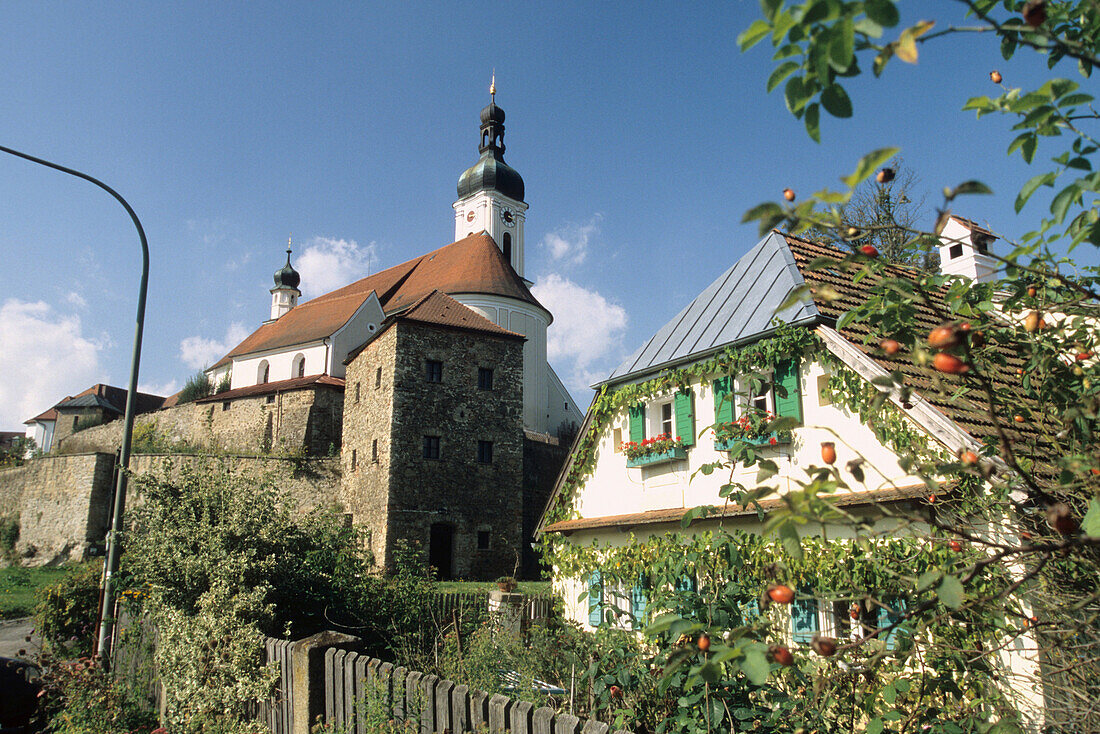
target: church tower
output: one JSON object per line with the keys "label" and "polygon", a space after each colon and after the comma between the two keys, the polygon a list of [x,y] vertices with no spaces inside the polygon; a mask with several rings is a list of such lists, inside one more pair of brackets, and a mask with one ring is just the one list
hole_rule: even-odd
{"label": "church tower", "polygon": [[270,316],[270,321],[276,320],[296,306],[301,293],[298,287],[300,283],[300,274],[292,267],[290,259],[291,253],[290,243],[288,239],[287,260],[285,265],[274,273],[274,279],[275,287],[271,289],[272,298]]}
{"label": "church tower", "polygon": [[524,182],[518,173],[504,162],[504,111],[495,104],[495,77],[490,89],[491,103],[481,111],[479,160],[461,175],[457,188],[458,199],[453,206],[455,213],[455,241],[484,230],[488,232],[518,274],[524,277],[524,224],[527,205],[524,201]]}

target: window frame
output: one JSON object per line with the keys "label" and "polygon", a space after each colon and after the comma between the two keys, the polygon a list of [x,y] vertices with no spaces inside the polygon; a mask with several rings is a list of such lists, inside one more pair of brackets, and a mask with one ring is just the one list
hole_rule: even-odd
{"label": "window frame", "polygon": [[493,376],[494,370],[490,367],[480,367],[479,365],[478,370],[477,385],[479,390],[489,391],[493,391]]}
{"label": "window frame", "polygon": [[476,459],[477,463],[490,466],[493,462],[493,442],[487,440],[477,439]]}
{"label": "window frame", "polygon": [[423,437],[423,458],[427,460],[439,460],[442,456],[441,436],[425,434]]}
{"label": "window frame", "polygon": [[425,359],[425,380],[429,383],[442,384],[443,363],[441,360]]}

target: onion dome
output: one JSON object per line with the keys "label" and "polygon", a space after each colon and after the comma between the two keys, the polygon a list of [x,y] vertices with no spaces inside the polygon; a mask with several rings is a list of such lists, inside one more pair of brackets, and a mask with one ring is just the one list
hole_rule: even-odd
{"label": "onion dome", "polygon": [[291,251],[289,245],[287,249],[287,260],[285,265],[274,273],[274,282],[276,288],[288,288],[297,289],[300,283],[301,278],[299,273],[293,268],[290,261]]}
{"label": "onion dome", "polygon": [[495,191],[514,200],[522,202],[524,198],[524,184],[520,174],[504,162],[504,126],[505,114],[502,108],[495,104],[495,83],[491,90],[493,101],[481,111],[481,140],[479,145],[480,159],[460,176],[457,188],[458,197],[461,199],[481,191]]}

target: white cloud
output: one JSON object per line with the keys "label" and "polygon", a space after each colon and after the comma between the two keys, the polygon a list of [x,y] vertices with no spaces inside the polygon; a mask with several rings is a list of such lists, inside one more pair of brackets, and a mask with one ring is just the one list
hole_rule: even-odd
{"label": "white cloud", "polygon": [[87,304],[86,300],[77,292],[74,291],[67,294],[66,298],[66,302],[75,307],[82,309],[86,308]]}
{"label": "white cloud", "polygon": [[173,379],[163,383],[156,382],[144,383],[138,383],[138,390],[139,392],[167,397],[173,395],[181,389],[178,380]]}
{"label": "white cloud", "polygon": [[369,272],[371,263],[376,260],[376,244],[372,242],[364,246],[359,245],[356,241],[321,237],[316,237],[309,241],[301,255],[294,260],[294,267],[301,275],[301,289],[305,298],[310,298],[334,290],[366,276]]}
{"label": "white cloud", "polygon": [[557,274],[551,274],[540,279],[532,288],[533,295],[555,316],[547,334],[547,350],[549,360],[565,367],[563,379],[572,393],[582,396],[586,394],[590,384],[606,377],[622,353],[622,341],[628,322],[626,310],[621,306],[609,301],[600,293],[585,288]]}
{"label": "white cloud", "polygon": [[0,307],[0,343],[4,347],[0,352],[0,373],[4,376],[0,383],[0,426],[5,430],[18,430],[24,421],[48,409],[66,396],[104,380],[99,363],[100,344],[82,335],[82,325],[79,316],[59,314],[51,305],[41,301],[31,302],[8,298]]}
{"label": "white cloud", "polygon": [[201,369],[213,364],[250,334],[241,322],[234,322],[228,327],[225,337],[221,341],[198,336],[188,336],[181,341],[179,355],[181,360],[189,367],[195,369]]}
{"label": "white cloud", "polygon": [[553,260],[568,265],[575,265],[583,263],[586,259],[589,242],[600,230],[599,224],[603,216],[597,213],[591,217],[587,223],[581,224],[569,224],[545,235],[541,244],[549,253]]}

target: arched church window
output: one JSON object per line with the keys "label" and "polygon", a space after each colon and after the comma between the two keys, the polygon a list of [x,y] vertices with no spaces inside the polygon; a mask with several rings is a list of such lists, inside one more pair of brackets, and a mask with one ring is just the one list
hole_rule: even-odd
{"label": "arched church window", "polygon": [[259,364],[257,382],[259,384],[266,384],[269,380],[269,364],[265,359]]}
{"label": "arched church window", "polygon": [[305,376],[305,360],[304,355],[300,354],[295,356],[294,361],[293,376],[300,378]]}
{"label": "arched church window", "polygon": [[503,254],[510,264],[512,263],[512,238],[510,233],[507,232],[503,234]]}

